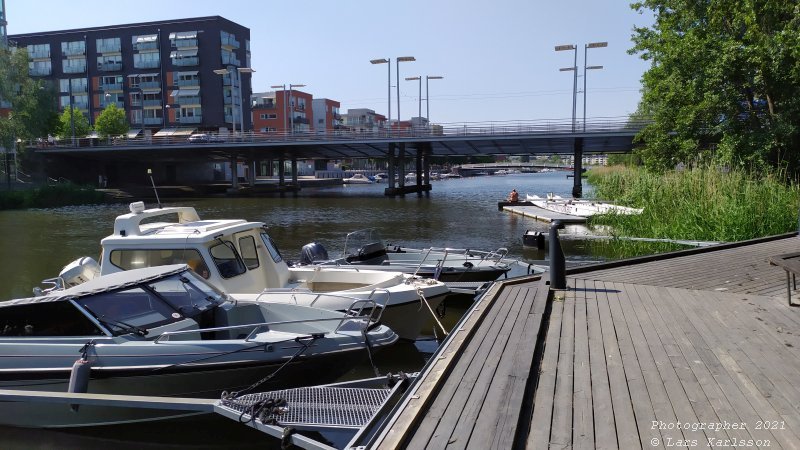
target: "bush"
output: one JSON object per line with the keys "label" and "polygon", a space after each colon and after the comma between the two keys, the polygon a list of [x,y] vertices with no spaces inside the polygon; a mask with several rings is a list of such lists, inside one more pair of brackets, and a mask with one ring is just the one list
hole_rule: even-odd
{"label": "bush", "polygon": [[105,203],[105,197],[103,193],[97,192],[94,188],[72,184],[61,184],[63,185],[47,186],[31,190],[19,191],[6,191],[0,192],[0,210],[13,209],[36,208],[46,208],[73,205]]}

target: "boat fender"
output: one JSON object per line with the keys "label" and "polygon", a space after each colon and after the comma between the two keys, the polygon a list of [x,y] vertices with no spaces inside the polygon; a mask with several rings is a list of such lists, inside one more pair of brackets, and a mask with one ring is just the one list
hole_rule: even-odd
{"label": "boat fender", "polygon": [[[71,371],[68,388],[68,392],[73,393],[85,393],[88,391],[88,387],[91,371],[92,362],[82,358],[76,361],[73,365]],[[78,412],[79,408],[79,404],[70,404],[70,407],[73,412]]]}

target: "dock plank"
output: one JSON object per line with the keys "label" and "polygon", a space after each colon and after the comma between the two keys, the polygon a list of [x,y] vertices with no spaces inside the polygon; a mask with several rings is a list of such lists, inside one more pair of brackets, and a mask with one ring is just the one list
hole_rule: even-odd
{"label": "dock plank", "polygon": [[574,353],[573,370],[574,374],[573,383],[573,436],[572,440],[574,449],[588,449],[595,448],[594,423],[594,414],[592,400],[591,363],[589,349],[587,314],[587,293],[585,281],[579,279],[570,293],[574,300],[574,312],[575,316],[574,323]]}
{"label": "dock plank", "polygon": [[575,301],[573,296],[558,292],[553,300],[564,302],[558,358],[556,385],[554,396],[554,403],[550,437],[550,448],[566,448],[572,446],[573,388],[574,370],[573,372],[575,319],[574,313]]}
{"label": "dock plank", "polygon": [[[612,449],[620,447],[617,440],[615,417],[609,381],[608,369],[606,365],[606,353],[604,348],[599,308],[598,289],[605,289],[604,285],[598,288],[593,280],[583,280],[583,288],[587,291],[585,295],[586,301],[586,314],[588,347],[590,361],[589,365],[592,403],[595,414],[593,414],[594,428],[594,447],[598,449]],[[575,288],[580,290],[580,284]]]}
{"label": "dock plank", "polygon": [[531,425],[527,440],[527,448],[545,448],[549,446],[555,396],[558,361],[560,350],[560,339],[564,310],[564,301],[553,299],[551,303],[551,309],[543,356],[539,368],[539,377],[536,389]]}

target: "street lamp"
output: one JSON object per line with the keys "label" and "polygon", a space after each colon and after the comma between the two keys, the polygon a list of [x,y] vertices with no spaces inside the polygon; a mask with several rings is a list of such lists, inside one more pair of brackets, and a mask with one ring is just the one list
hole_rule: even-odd
{"label": "street lamp", "polygon": [[[286,89],[286,85],[284,84],[282,85],[272,85],[271,88],[274,89],[281,88],[284,95],[283,109],[282,113],[283,119],[283,132],[285,136],[287,129],[287,100],[285,95]],[[277,102],[277,95],[276,100]]]}
{"label": "street lamp", "polygon": [[419,88],[418,101],[419,105],[418,110],[418,116],[421,120],[421,84],[422,78],[421,76],[417,76],[415,77],[406,77],[405,80],[410,81],[418,81],[419,83]]}
{"label": "street lamp", "polygon": [[391,119],[391,73],[390,69],[391,69],[390,59],[374,59],[369,62],[374,65],[377,64],[382,64],[386,63],[388,71],[387,80],[388,102],[387,110],[388,114],[387,120],[390,125]]}
{"label": "street lamp", "polygon": [[411,56],[406,56],[402,57],[396,57],[396,67],[397,89],[397,109],[398,131],[400,128],[400,121],[401,117],[400,110],[400,100],[399,67],[399,62],[411,62],[415,61],[415,57]]}
{"label": "street lamp", "polygon": [[429,89],[428,80],[432,80],[443,79],[443,77],[441,76],[426,76],[426,121],[429,125],[430,124],[429,115]]}
{"label": "street lamp", "polygon": [[244,110],[242,96],[242,73],[247,73],[252,75],[255,71],[254,69],[247,67],[239,67],[237,69],[239,89],[239,99],[240,123],[241,133],[244,134]]}
{"label": "street lamp", "polygon": [[[232,128],[232,133],[235,134],[236,128],[236,119],[234,99],[233,92],[234,87],[233,77],[231,77],[231,96]],[[223,77],[230,74],[232,72],[228,69],[214,69],[213,72]]]}
{"label": "street lamp", "polygon": [[583,131],[586,132],[586,101],[587,89],[586,85],[587,81],[587,70],[598,70],[603,68],[603,65],[597,66],[587,66],[588,48],[603,48],[608,46],[608,43],[604,41],[605,42],[597,42],[585,44],[584,65],[584,73],[583,102]]}
{"label": "street lamp", "polygon": [[558,69],[561,71],[573,71],[574,75],[573,88],[572,120],[572,132],[575,132],[576,110],[577,81],[577,46],[572,44],[562,45],[555,46],[555,51],[565,51],[570,50],[574,51],[574,63],[572,67]]}

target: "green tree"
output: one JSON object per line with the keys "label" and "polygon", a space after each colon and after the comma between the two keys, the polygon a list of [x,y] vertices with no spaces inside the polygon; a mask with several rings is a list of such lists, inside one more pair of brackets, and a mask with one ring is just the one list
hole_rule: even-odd
{"label": "green tree", "polygon": [[119,108],[113,103],[112,103],[106,107],[98,117],[95,123],[95,128],[100,138],[115,137],[125,135],[129,129],[124,110]]}
{"label": "green tree", "polygon": [[[91,129],[88,119],[77,107],[73,106],[72,108],[65,108],[60,117],[60,126],[58,135],[62,139],[70,139],[73,135],[78,138],[88,135]],[[73,132],[73,126],[74,128],[74,135]]]}
{"label": "green tree", "polygon": [[722,162],[754,168],[767,164],[787,164],[795,170],[800,162],[800,6],[796,0],[720,0],[701,2],[686,0],[644,0],[631,4],[640,13],[650,12],[656,16],[653,27],[635,27],[631,52],[652,63],[651,67],[643,76],[643,92],[638,114],[652,117],[653,122],[638,135],[645,144],[640,154],[649,168],[668,169],[680,162],[695,162],[698,158],[713,157]]}
{"label": "green tree", "polygon": [[[28,63],[27,52],[0,46],[0,98],[5,106],[10,108],[10,113],[0,116],[0,147],[13,148],[15,140],[19,140],[23,145],[32,139],[46,136],[55,131],[57,125],[56,100],[56,95],[54,87],[43,80],[32,79],[28,74]],[[23,150],[22,146],[17,150]]]}

